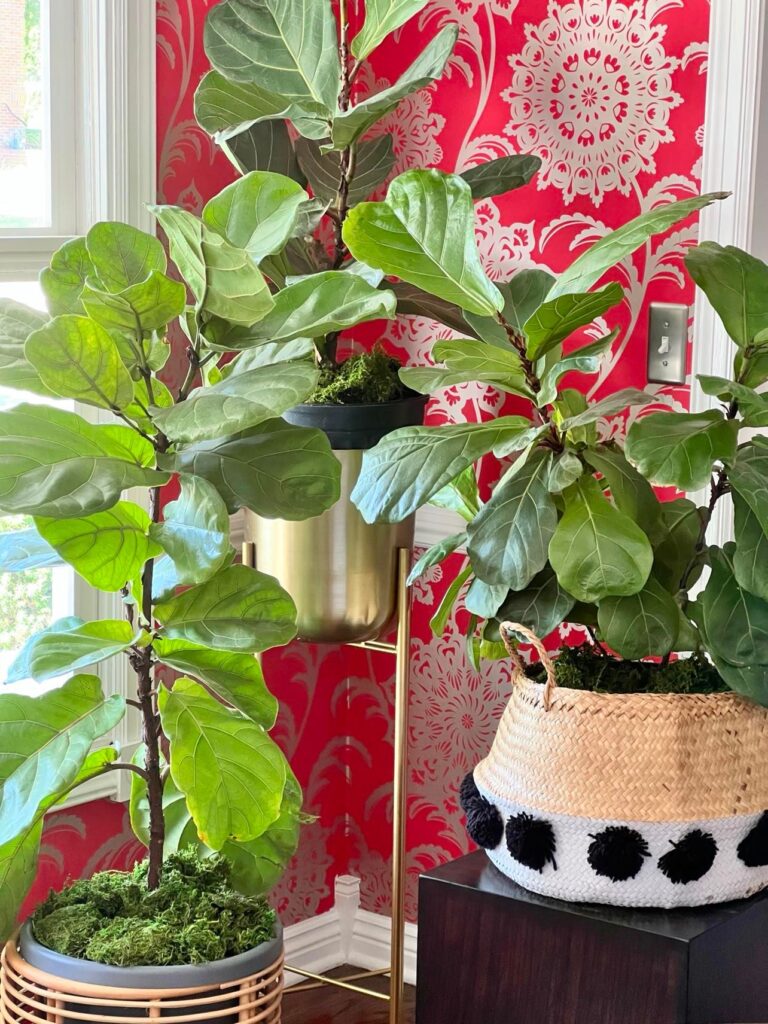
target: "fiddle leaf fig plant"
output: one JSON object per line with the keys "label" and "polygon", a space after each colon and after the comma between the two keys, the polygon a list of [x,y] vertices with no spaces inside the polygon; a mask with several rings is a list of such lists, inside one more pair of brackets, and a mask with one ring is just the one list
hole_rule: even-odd
{"label": "fiddle leaf fig plant", "polygon": [[[687,413],[669,410],[660,396],[630,388],[592,402],[568,385],[568,373],[596,374],[617,333],[613,331],[585,345],[576,334],[622,301],[622,288],[614,282],[598,287],[604,273],[652,237],[724,195],[717,193],[660,205],[597,241],[556,279],[541,270],[523,270],[498,287],[485,277],[474,249],[469,185],[460,178],[433,170],[409,172],[394,181],[384,202],[360,204],[347,218],[343,235],[352,256],[408,284],[424,288],[461,308],[477,339],[438,342],[433,349],[434,366],[400,370],[411,388],[424,392],[475,380],[526,400],[527,415],[504,415],[488,422],[398,429],[367,453],[352,497],[367,522],[398,522],[428,502],[454,510],[466,521],[466,530],[438,543],[418,560],[411,579],[463,548],[462,564],[432,622],[439,633],[464,589],[470,658],[503,656],[498,623],[509,618],[546,635],[566,620],[586,627],[600,650],[629,660],[691,652],[706,653],[730,688],[768,705],[768,518],[768,438],[753,432],[768,423],[768,401],[759,389],[768,379],[768,267],[743,251],[704,242],[687,252],[686,269],[704,291],[737,347],[732,379],[700,377],[702,389],[718,401],[708,411]],[[736,541],[721,547],[708,545],[707,532],[717,504],[729,496],[735,509]],[[485,501],[480,500],[475,472],[478,460],[490,453],[503,460],[502,475]],[[600,421],[634,408],[625,444],[601,434]],[[709,488],[702,507],[683,496],[662,503],[653,489],[657,484],[683,492]],[[690,590],[706,569],[710,574],[697,600]],[[383,245],[384,237],[397,238],[397,246]]]}

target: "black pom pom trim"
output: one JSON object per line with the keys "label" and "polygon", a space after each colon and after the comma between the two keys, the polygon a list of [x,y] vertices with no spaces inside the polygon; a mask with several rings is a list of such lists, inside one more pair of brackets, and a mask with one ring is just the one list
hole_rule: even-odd
{"label": "black pom pom trim", "polygon": [[502,839],[504,831],[502,816],[496,806],[491,803],[477,790],[472,771],[466,775],[461,784],[459,794],[460,804],[467,817],[467,831],[471,839],[479,846],[484,849],[493,849],[498,846]]}
{"label": "black pom pom trim", "polygon": [[673,884],[686,884],[699,880],[711,869],[718,851],[717,844],[711,834],[696,829],[689,832],[678,842],[670,841],[673,849],[664,854],[658,861],[658,867]]}
{"label": "black pom pom trim", "polygon": [[522,812],[508,819],[506,827],[506,845],[511,856],[521,864],[542,873],[547,863],[551,863],[555,871],[558,869],[555,859],[556,841],[553,825],[548,821]]}
{"label": "black pom pom trim", "polygon": [[768,811],[765,811],[757,823],[741,842],[737,849],[738,856],[747,867],[762,867],[768,865]]}
{"label": "black pom pom trim", "polygon": [[640,833],[625,826],[610,826],[594,836],[588,850],[588,863],[598,875],[610,878],[614,882],[625,881],[634,877],[640,872],[645,858],[651,855],[646,841]]}

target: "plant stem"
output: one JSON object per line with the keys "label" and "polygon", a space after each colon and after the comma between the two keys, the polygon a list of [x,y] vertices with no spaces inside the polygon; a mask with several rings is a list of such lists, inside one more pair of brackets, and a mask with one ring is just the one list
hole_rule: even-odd
{"label": "plant stem", "polygon": [[729,488],[726,469],[720,469],[712,478],[710,486],[710,496],[708,504],[702,516],[696,544],[692,555],[681,577],[678,590],[683,592],[687,591],[690,578],[706,545],[706,534],[718,501],[728,492]]}

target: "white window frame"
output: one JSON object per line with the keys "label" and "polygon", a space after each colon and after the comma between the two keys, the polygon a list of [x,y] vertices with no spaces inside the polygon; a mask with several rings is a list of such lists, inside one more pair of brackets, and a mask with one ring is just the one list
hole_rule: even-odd
{"label": "white window frame", "polygon": [[[156,199],[156,85],[155,80],[156,0],[51,0],[51,74],[62,73],[51,92],[53,145],[73,146],[75,181],[66,180],[61,167],[55,168],[52,187],[58,197],[70,195],[69,203],[53,211],[59,215],[51,230],[29,230],[0,234],[0,281],[34,280],[56,250],[67,239],[84,233],[99,220],[121,220],[153,234],[156,226],[146,206]],[[125,617],[120,595],[100,594],[75,575],[74,592],[77,613],[87,619]],[[79,787],[64,806],[72,806],[99,798],[128,799],[129,783],[121,773],[107,773]],[[133,683],[125,659],[113,658],[99,668],[106,692],[133,695]],[[121,746],[121,760],[129,759],[137,745],[138,719],[131,708],[111,737]],[[74,109],[74,123],[61,112]],[[93,420],[94,410],[78,410]]]}

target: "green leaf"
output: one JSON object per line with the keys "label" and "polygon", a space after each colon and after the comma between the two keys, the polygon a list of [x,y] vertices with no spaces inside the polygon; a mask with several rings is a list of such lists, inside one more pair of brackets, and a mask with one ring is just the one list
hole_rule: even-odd
{"label": "green leaf", "polygon": [[490,383],[508,392],[532,399],[533,395],[527,385],[519,354],[512,348],[501,349],[482,341],[460,340],[438,341],[433,348],[433,356],[437,361],[444,362],[451,371],[463,372],[470,379]]}
{"label": "green leaf", "polygon": [[561,295],[542,304],[524,324],[523,330],[527,340],[527,355],[532,360],[536,360],[554,348],[578,329],[588,325],[620,302],[623,296],[623,289],[616,283],[612,283],[597,291]]}
{"label": "green leaf", "polygon": [[588,291],[606,271],[631,254],[655,234],[661,233],[715,201],[727,197],[728,193],[714,192],[700,196],[661,205],[635,218],[620,228],[602,237],[572,263],[568,269],[559,275],[549,295],[550,300],[565,294]]}
{"label": "green leaf", "polygon": [[44,631],[31,640],[27,655],[31,677],[39,682],[81,669],[108,659],[126,650],[135,640],[135,632],[128,622],[121,620],[98,620],[62,632]]}
{"label": "green leaf", "polygon": [[92,425],[74,413],[42,405],[22,404],[9,411],[0,412],[0,511],[58,518],[79,517],[110,508],[116,504],[123,490],[133,486],[159,486],[168,481],[168,475],[145,467],[155,458],[152,446],[128,427]]}
{"label": "green leaf", "polygon": [[431,496],[428,503],[436,507],[448,509],[456,513],[469,523],[480,509],[480,503],[477,478],[475,472],[474,465],[468,466],[451,481],[437,492]]}
{"label": "green leaf", "polygon": [[457,424],[439,427],[404,427],[389,433],[373,448],[364,453],[361,473],[350,497],[367,522],[398,522],[408,517],[475,461],[502,443],[518,436],[529,428],[529,419],[518,416],[504,416],[488,423]]}
{"label": "green leaf", "polygon": [[734,574],[740,587],[763,600],[768,602],[768,537],[764,531],[759,520],[751,510],[749,506],[737,492],[732,494],[735,517],[735,534],[736,546],[733,558]]}
{"label": "green leaf", "polygon": [[685,259],[686,268],[695,282],[704,292],[723,323],[728,334],[739,347],[745,348],[752,343],[757,335],[768,329],[768,265],[746,252],[734,246],[723,246],[711,241],[706,241],[688,250]]}
{"label": "green leaf", "polygon": [[475,576],[465,595],[464,604],[466,610],[475,616],[482,618],[492,618],[506,598],[508,591],[506,584],[498,585],[492,585]]}
{"label": "green leaf", "polygon": [[36,529],[26,529],[24,530],[13,530],[0,534],[0,572],[24,572],[29,570],[61,565],[62,560],[58,553],[42,538]]}
{"label": "green leaf", "polygon": [[112,222],[100,222],[92,227],[85,238],[86,246],[95,274],[104,290],[114,293],[119,293],[132,286],[144,282],[153,271],[163,273],[166,268],[166,257],[164,248],[156,237],[124,223]]}
{"label": "green leaf", "polygon": [[36,517],[35,524],[40,534],[63,559],[69,564],[92,586],[104,591],[118,591],[140,571],[147,559],[161,553],[161,549],[148,538],[149,518],[144,509],[131,502],[120,501],[112,509],[81,518],[59,519]]}
{"label": "green leaf", "polygon": [[433,38],[395,84],[357,103],[344,112],[337,111],[332,122],[332,144],[335,149],[346,149],[380,120],[395,109],[403,99],[429,85],[440,78],[453,51],[458,35],[458,24],[446,24]]}
{"label": "green leaf", "polygon": [[527,459],[516,462],[496,486],[491,497],[467,529],[468,543],[467,547],[475,574],[487,583],[503,585],[512,590],[522,590],[546,564],[548,548],[557,524],[557,513],[547,486],[552,459],[551,452],[536,449]]}
{"label": "green leaf", "polygon": [[83,314],[84,310],[80,298],[87,279],[96,273],[90,258],[84,237],[79,237],[66,242],[55,251],[50,262],[50,267],[43,270],[40,275],[40,284],[47,301],[49,312],[52,317],[68,314]]}
{"label": "green leaf", "polygon": [[603,640],[622,657],[629,660],[637,660],[650,656],[664,656],[674,649],[678,634],[680,613],[674,597],[651,575],[643,589],[634,595],[621,597],[609,597],[601,600],[598,611],[598,622]]}
{"label": "green leaf", "polygon": [[257,724],[268,730],[274,726],[277,717],[278,707],[277,701],[267,689],[259,662],[252,655],[212,649],[182,640],[171,640],[160,638],[155,642],[155,650],[160,661],[186,675],[195,677],[218,696]]}
{"label": "green leaf", "polygon": [[163,508],[163,522],[149,525],[149,535],[159,548],[169,554],[174,566],[174,586],[196,584],[214,575],[228,564],[231,556],[229,515],[225,504],[213,485],[203,478],[180,474],[180,496]]}
{"label": "green leaf", "polygon": [[755,349],[748,358],[744,358],[744,353],[738,349],[734,359],[734,372],[743,385],[753,388],[757,388],[768,381],[768,349],[760,347]]}
{"label": "green leaf", "polygon": [[26,359],[36,368],[44,385],[57,394],[90,405],[115,410],[123,410],[133,399],[134,387],[129,373],[120,357],[116,344],[106,330],[94,321],[84,317],[64,315],[56,318],[29,336],[25,346]]}
{"label": "green leaf", "polygon": [[466,542],[466,532],[461,532],[443,539],[424,551],[414,564],[407,579],[407,585],[410,586],[414,583],[430,568],[440,563]]}
{"label": "green leaf", "polygon": [[554,458],[547,483],[548,489],[551,493],[557,494],[563,491],[581,477],[584,472],[584,466],[579,457],[573,451],[566,449]]}
{"label": "green leaf", "polygon": [[[396,295],[398,315],[425,317],[447,326],[461,334],[466,334],[468,324],[459,306],[440,298],[404,281],[397,281],[386,286]],[[497,321],[481,318],[485,323],[494,323]]]}
{"label": "green leaf", "polygon": [[0,387],[22,390],[49,397],[54,394],[40,379],[39,373],[26,359],[24,348],[27,337],[47,323],[47,316],[12,300],[0,298]]}
{"label": "green leaf", "polygon": [[430,622],[430,627],[433,634],[438,637],[444,633],[449,619],[460,592],[462,588],[473,572],[471,565],[467,563],[451,582]]}
{"label": "green leaf", "polygon": [[221,368],[222,379],[226,380],[233,376],[244,375],[255,369],[279,364],[296,360],[305,360],[309,357],[314,357],[314,346],[311,339],[301,338],[288,342],[281,342],[265,343],[251,349],[245,350]]}
{"label": "green leaf", "polygon": [[[352,176],[349,180],[347,199],[348,205],[354,206],[368,198],[375,189],[387,178],[395,163],[392,135],[386,134],[373,139],[362,141],[357,148]],[[296,143],[296,151],[299,162],[310,183],[314,195],[325,202],[332,202],[337,199],[341,174],[342,153],[332,150],[324,153],[317,142],[299,138]]]}
{"label": "green leaf", "polygon": [[[699,509],[693,502],[685,498],[678,498],[673,500],[659,503],[660,525],[658,532],[661,538],[655,545],[654,574],[667,589],[674,592],[678,590],[684,573],[695,555],[701,526],[703,509]],[[701,572],[700,567],[695,577],[689,579],[688,584],[692,584]],[[637,517],[634,521],[644,525],[647,520]],[[631,516],[630,508],[623,508]]]}
{"label": "green leaf", "polygon": [[586,462],[604,478],[616,506],[650,534],[658,522],[662,506],[648,481],[629,463],[620,449],[609,444],[605,444],[583,450],[582,455]]}
{"label": "green leaf", "polygon": [[359,60],[363,60],[393,32],[426,6],[427,0],[366,0],[364,25],[351,42],[352,55]]}
{"label": "green leaf", "polygon": [[579,601],[593,603],[612,596],[627,596],[639,592],[647,581],[653,562],[653,552],[645,534],[631,519],[610,503],[593,477],[585,476],[565,492],[565,510],[549,546],[550,563],[557,574],[559,584]]}
{"label": "green leaf", "polygon": [[84,624],[84,620],[75,616],[68,616],[56,620],[49,626],[28,638],[8,668],[3,683],[8,684],[31,679],[31,670],[29,659],[32,648],[42,634],[51,633],[59,633],[76,629]]}
{"label": "green leaf", "polygon": [[172,690],[160,689],[159,704],[163,728],[170,741],[170,769],[174,783],[184,795],[202,841],[214,850],[220,850],[228,840],[249,841],[263,834],[279,816],[287,774],[286,762],[278,747],[260,726],[236,712],[224,706],[193,680],[181,678],[174,685]]}
{"label": "green leaf", "polygon": [[258,83],[261,88],[288,101],[317,108],[330,115],[335,108],[339,90],[340,74],[336,23],[329,0],[225,0],[211,10],[205,24],[204,41],[206,53],[213,67],[233,82]]}
{"label": "green leaf", "polygon": [[277,417],[308,398],[316,387],[320,373],[312,362],[291,361],[257,368],[249,372],[235,373],[214,386],[196,388],[184,402],[163,410],[153,410],[154,424],[172,441],[191,442],[216,439],[224,434],[233,435]]}
{"label": "green leaf", "polygon": [[588,404],[584,410],[576,415],[565,418],[562,422],[563,428],[570,431],[595,422],[602,418],[625,410],[630,407],[659,402],[658,396],[647,393],[634,388],[628,388],[619,391],[597,402]]}
{"label": "green leaf", "polygon": [[89,316],[108,330],[134,335],[138,332],[146,336],[156,331],[164,331],[169,323],[184,312],[186,297],[185,284],[153,270],[147,279],[131,286],[119,293],[112,293],[87,284],[81,295],[82,303]]}
{"label": "green leaf", "polygon": [[243,565],[231,565],[210,579],[156,605],[156,616],[163,625],[162,635],[167,638],[184,640],[221,650],[257,652],[288,643],[296,634],[296,609],[292,600],[275,579]]}
{"label": "green leaf", "polygon": [[[216,71],[209,71],[202,78],[194,94],[194,111],[197,122],[208,133],[218,137],[217,141],[222,142],[234,138],[240,139],[243,133],[266,121],[285,118],[297,113],[295,104],[262,88],[254,82],[244,83],[230,81]],[[318,124],[321,138],[327,131],[327,124],[321,120]]]}
{"label": "green leaf", "polygon": [[98,677],[78,675],[69,680],[61,687],[47,692],[36,698],[14,694],[0,694],[0,804],[0,846],[17,836],[34,820],[40,804],[75,781],[93,742],[114,727],[124,714],[126,701],[118,694],[105,699]]}
{"label": "green leaf", "polygon": [[175,471],[192,473],[211,481],[225,502],[231,513],[244,506],[265,517],[298,520],[314,517],[332,506],[340,496],[340,464],[333,454],[327,437],[323,431],[291,426],[280,420],[271,420],[233,439],[225,438],[197,443],[166,459],[164,464]]}
{"label": "green leaf", "polygon": [[539,637],[544,638],[566,620],[575,603],[575,599],[561,587],[551,566],[547,565],[542,571],[535,576],[525,588],[519,591],[511,591],[499,609],[496,617],[500,622],[507,621],[517,622],[534,631]]}
{"label": "green leaf", "polygon": [[738,411],[744,418],[744,426],[763,427],[768,426],[768,397],[758,392],[751,387],[741,383],[731,381],[726,378],[706,375],[696,375],[705,394],[717,397],[728,403],[735,401],[738,406]]}
{"label": "green leaf", "polygon": [[562,377],[569,372],[576,372],[593,374],[599,371],[604,355],[609,352],[619,333],[618,327],[609,334],[573,352],[554,363],[552,367],[544,372],[541,382],[541,389],[537,396],[537,406],[542,407],[555,401],[557,397],[557,386]]}
{"label": "green leaf", "polygon": [[482,270],[474,237],[474,214],[470,187],[457,175],[448,175],[436,170],[414,170],[393,179],[384,202],[361,204],[351,210],[344,225],[344,240],[355,259],[405,280],[471,312],[491,317],[503,307],[503,297]]}
{"label": "green leaf", "polygon": [[738,423],[726,420],[719,410],[710,410],[699,413],[679,413],[663,412],[653,413],[636,420],[629,429],[625,449],[628,460],[650,481],[656,484],[674,486],[686,491],[699,489],[709,483],[714,465],[718,462],[731,463],[736,454]]}
{"label": "green leaf", "polygon": [[268,171],[283,175],[293,180],[303,187],[307,184],[307,180],[298,162],[292,141],[285,122],[280,119],[252,124],[239,133],[219,141],[230,160],[242,175],[255,171]]}
{"label": "green leaf", "polygon": [[[735,578],[733,561],[735,545],[729,542],[723,549],[710,548],[711,574],[699,602],[701,608],[700,625],[711,653],[727,663],[742,668],[748,668],[755,665],[768,666],[768,603],[740,587]],[[764,702],[768,693],[761,696]]]}
{"label": "green leaf", "polygon": [[229,330],[217,337],[212,347],[223,350],[242,349],[267,342],[289,341],[299,338],[318,337],[366,322],[381,319],[393,319],[396,313],[396,303],[390,290],[374,288],[360,276],[339,271],[327,271],[301,280],[275,294],[273,309],[261,320],[248,329]]}
{"label": "green leaf", "polygon": [[757,518],[764,532],[768,533],[768,439],[756,435],[750,442],[740,446],[734,462],[729,473],[729,478],[732,488],[745,502]]}
{"label": "green leaf", "polygon": [[245,250],[256,265],[266,256],[280,251],[292,235],[301,205],[309,200],[307,194],[297,183],[282,175],[267,171],[253,171],[225,188],[207,203],[202,214],[203,221],[237,248]]}
{"label": "green leaf", "polygon": [[542,165],[540,158],[532,155],[516,154],[491,160],[462,172],[461,176],[470,186],[475,201],[503,194],[527,184]]}
{"label": "green leaf", "polygon": [[[522,337],[524,333],[524,325],[541,305],[551,288],[555,278],[547,272],[539,269],[526,269],[515,274],[510,281],[497,285],[504,300],[502,316]],[[504,348],[509,347],[510,342],[505,329],[497,319],[465,313],[465,319],[479,337],[488,342]]]}

